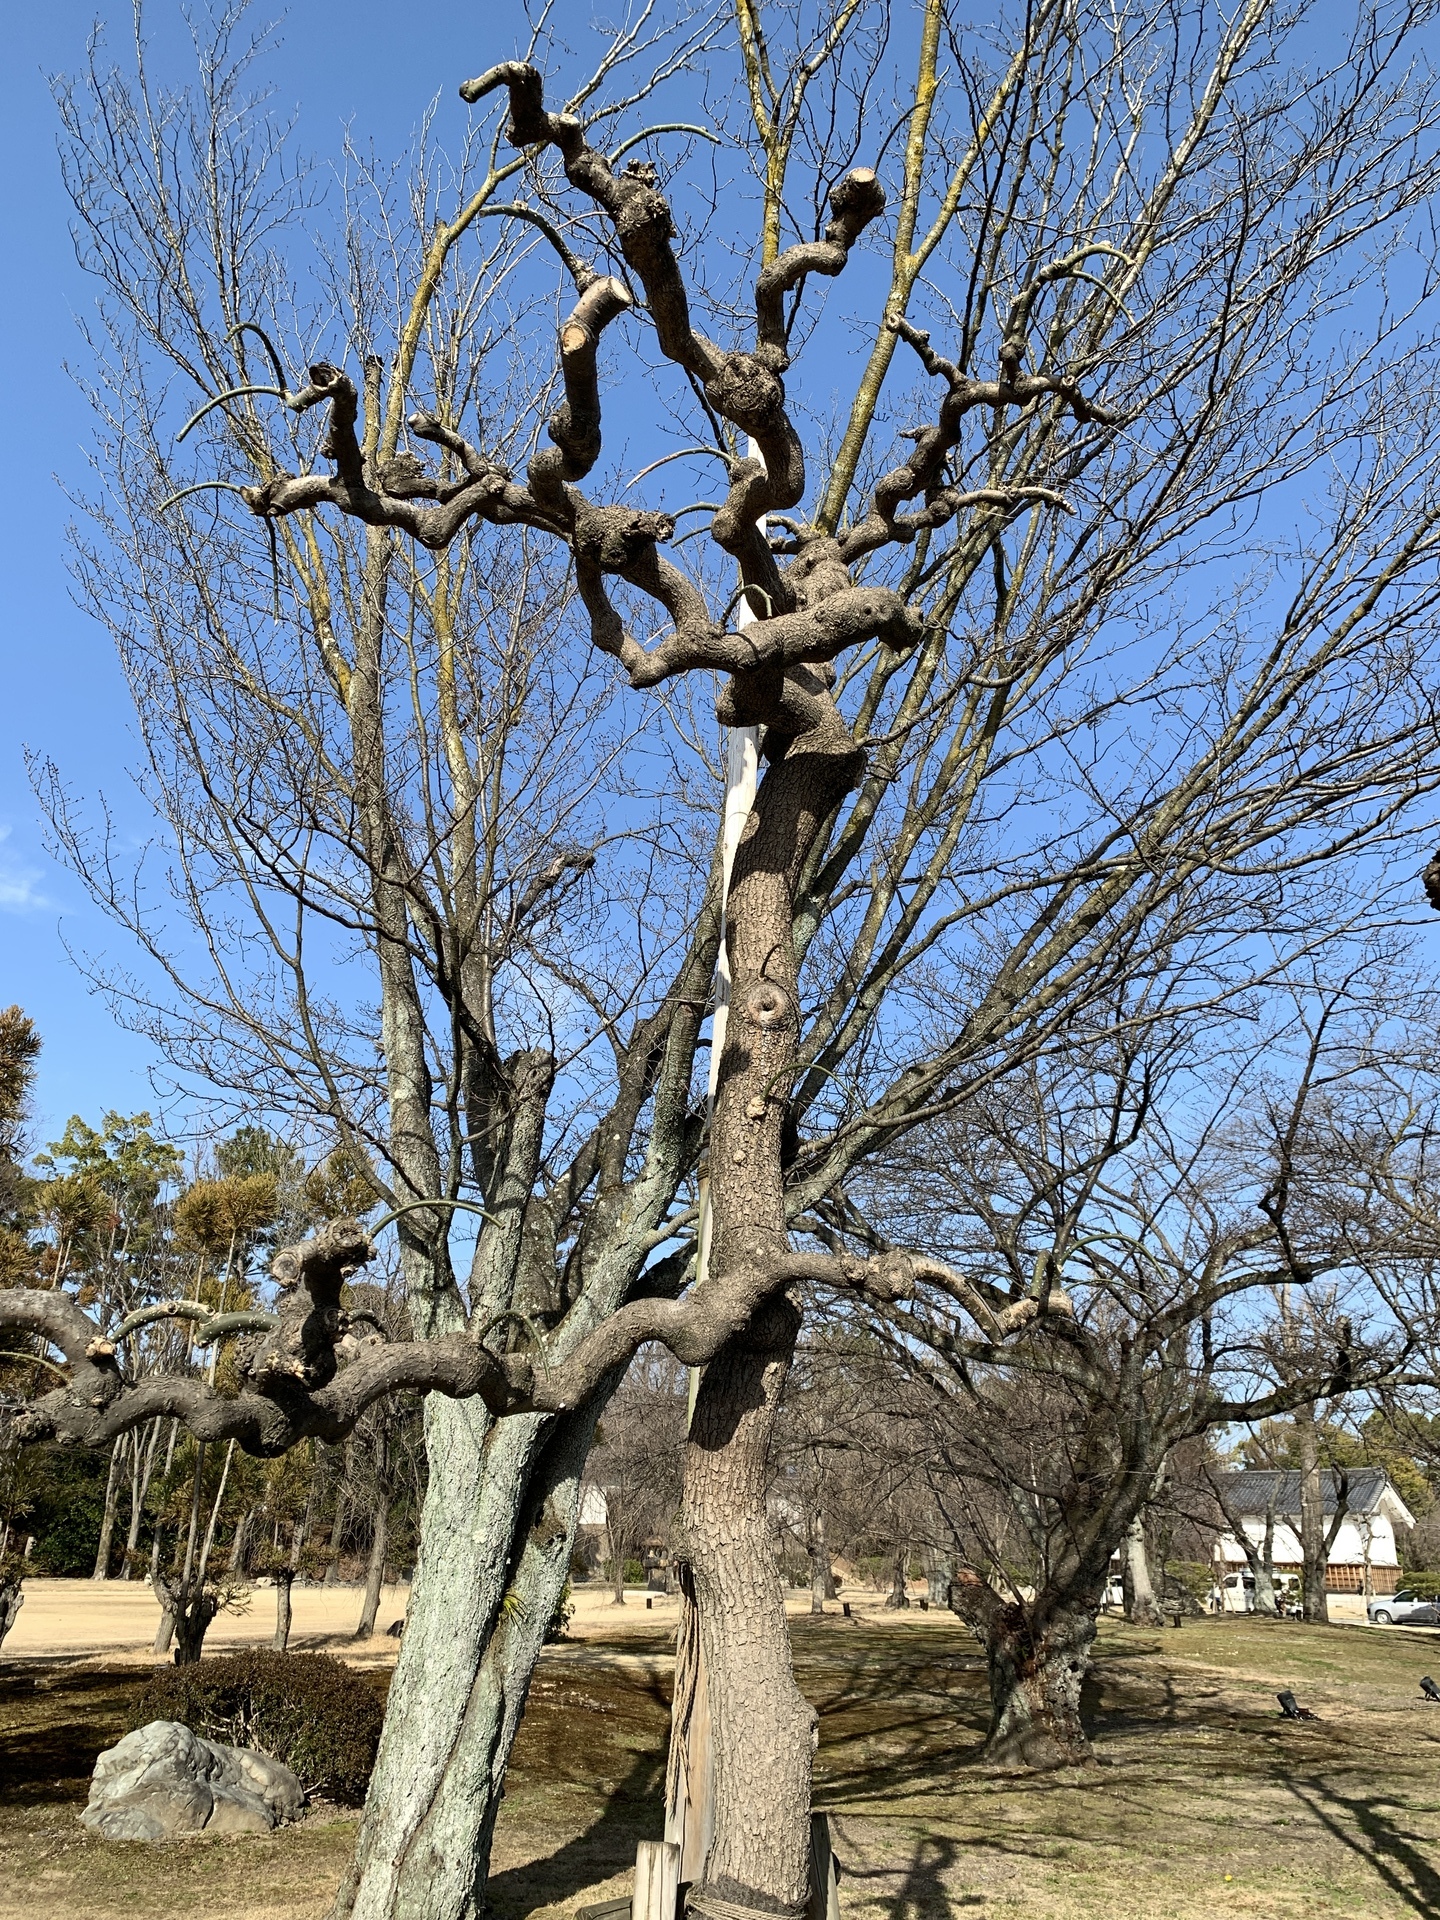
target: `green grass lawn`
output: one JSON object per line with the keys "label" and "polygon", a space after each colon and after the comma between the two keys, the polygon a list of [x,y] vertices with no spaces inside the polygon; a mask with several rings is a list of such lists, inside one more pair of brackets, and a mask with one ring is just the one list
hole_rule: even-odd
{"label": "green grass lawn", "polygon": [[[1440,1919],[1440,1710],[1420,1702],[1419,1674],[1440,1671],[1440,1640],[1419,1633],[1213,1620],[1155,1633],[1105,1621],[1089,1704],[1100,1764],[1039,1779],[1018,1779],[986,1770],[976,1759],[985,1713],[982,1673],[967,1635],[949,1617],[918,1614],[794,1623],[800,1682],[822,1712],[816,1802],[830,1812],[842,1866],[841,1907],[856,1920],[921,1920],[921,1916],[1011,1916],[1021,1920],[1189,1920],[1221,1914],[1264,1920],[1339,1913],[1358,1920]],[[197,1840],[162,1848],[96,1843],[76,1823],[95,1753],[116,1738],[142,1671],[26,1667],[0,1672],[0,1915],[5,1920],[103,1920],[142,1912],[156,1920],[319,1920],[344,1867],[355,1816],[323,1810],[269,1839]],[[634,1612],[604,1637],[547,1653],[521,1736],[498,1832],[491,1906],[501,1920],[556,1916],[623,1890],[637,1840],[658,1835],[669,1683],[667,1626]],[[1285,1724],[1273,1698],[1287,1684],[1322,1717],[1316,1724]]]}

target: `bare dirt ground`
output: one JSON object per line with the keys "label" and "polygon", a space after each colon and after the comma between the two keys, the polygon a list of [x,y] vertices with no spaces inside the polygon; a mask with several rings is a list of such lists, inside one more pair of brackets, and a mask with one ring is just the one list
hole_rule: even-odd
{"label": "bare dirt ground", "polygon": [[[36,1659],[102,1657],[113,1663],[154,1663],[152,1647],[160,1615],[158,1603],[146,1582],[44,1579],[26,1582],[24,1605],[0,1652],[5,1665]],[[292,1590],[292,1625],[290,1643],[295,1650],[343,1652],[348,1659],[357,1651],[351,1638],[361,1610],[362,1591],[352,1586],[296,1586]],[[274,1589],[255,1588],[244,1612],[221,1614],[206,1635],[206,1654],[233,1651],[245,1646],[268,1645],[275,1628]],[[363,1657],[394,1659],[395,1643],[384,1631],[404,1614],[407,1594],[403,1586],[383,1589],[377,1619],[378,1635],[358,1651]]]}
{"label": "bare dirt ground", "polygon": [[[1440,1710],[1420,1702],[1418,1676],[1440,1670],[1437,1639],[1412,1632],[1215,1620],[1152,1633],[1105,1621],[1090,1705],[1100,1764],[1023,1781],[983,1768],[975,1759],[984,1721],[983,1674],[959,1623],[934,1613],[887,1614],[867,1599],[854,1621],[793,1619],[800,1682],[822,1713],[816,1800],[833,1816],[846,1920],[1022,1920],[1301,1920],[1342,1913],[1349,1920],[1440,1920]],[[197,1840],[159,1848],[93,1842],[76,1823],[96,1751],[115,1740],[146,1666],[136,1646],[138,1618],[86,1657],[59,1658],[36,1645],[0,1670],[0,1919],[320,1920],[344,1866],[356,1817],[322,1809],[268,1839]],[[522,1730],[497,1835],[491,1903],[500,1920],[564,1920],[578,1905],[624,1892],[637,1840],[658,1834],[675,1603],[613,1609],[604,1595],[583,1594],[570,1642],[546,1652]],[[322,1603],[350,1622],[352,1594],[297,1590],[297,1638],[339,1646]],[[1273,1694],[1288,1684],[1322,1719],[1299,1727],[1280,1720]],[[75,1636],[105,1593],[55,1601]],[[393,1642],[363,1650],[381,1687]],[[43,1618],[39,1582],[29,1604]]]}

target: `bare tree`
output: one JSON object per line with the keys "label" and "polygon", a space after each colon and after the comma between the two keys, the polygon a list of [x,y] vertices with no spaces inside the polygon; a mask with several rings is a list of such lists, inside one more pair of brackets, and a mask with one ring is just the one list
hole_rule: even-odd
{"label": "bare tree", "polygon": [[[1405,1349],[1367,1280],[1371,1328],[1362,1336],[1344,1287],[1414,1264],[1414,1242],[1369,1236],[1361,1263],[1357,1238],[1314,1168],[1297,1178],[1313,1108],[1329,1109],[1337,1084],[1367,1072],[1365,1055],[1328,997],[1300,1028],[1290,1089],[1279,1078],[1284,1036],[1268,1036],[1230,1060],[1196,1055],[1193,1035],[1110,1041],[1032,1074],[1028,1099],[1016,1085],[911,1143],[903,1162],[874,1177],[874,1203],[830,1208],[829,1239],[884,1250],[886,1214],[903,1237],[926,1236],[982,1300],[1000,1309],[1038,1272],[1048,1276],[1052,1309],[1006,1345],[982,1341],[930,1294],[880,1310],[892,1361],[917,1382],[902,1406],[962,1570],[952,1583],[951,1602],[986,1647],[993,1709],[986,1750],[993,1759],[1043,1768],[1089,1757],[1079,1706],[1101,1597],[1115,1553],[1126,1554],[1127,1610],[1157,1618],[1147,1565],[1138,1581],[1133,1546],[1176,1446],[1220,1426],[1261,1419],[1392,1377]],[[1310,1336],[1302,1349],[1273,1300],[1303,1289]],[[1317,1543],[1321,1607],[1332,1527]]]}
{"label": "bare tree", "polygon": [[1275,1592],[1273,1547],[1276,1515],[1276,1500],[1273,1495],[1267,1503],[1263,1537],[1260,1543],[1253,1542],[1245,1528],[1243,1515],[1227,1490],[1223,1473],[1207,1472],[1207,1480],[1231,1534],[1236,1540],[1244,1554],[1254,1582],[1254,1612],[1263,1618],[1277,1618],[1279,1611]]}
{"label": "bare tree", "polygon": [[671,1538],[679,1512],[686,1411],[685,1376],[663,1350],[658,1354],[640,1354],[607,1406],[586,1470],[585,1481],[602,1495],[605,1509],[605,1530],[615,1603],[623,1605],[626,1562],[652,1537]]}
{"label": "bare tree", "polygon": [[[1434,190],[1436,98],[1410,54],[1414,23],[1360,7],[1325,70],[1286,66],[1287,14],[1263,0],[1199,21],[1041,0],[964,42],[945,0],[927,0],[912,40],[874,3],[792,14],[740,3],[733,19],[641,11],[583,75],[544,36],[461,88],[478,112],[442,162],[428,121],[407,196],[354,153],[331,233],[277,126],[246,105],[238,20],[222,15],[191,102],[99,70],[63,101],[82,255],[102,280],[96,383],[103,489],[77,564],[131,677],[172,865],[162,908],[42,773],[62,845],[143,950],[163,990],[112,983],[184,1075],[340,1135],[399,1242],[414,1342],[349,1325],[342,1292],[370,1237],[343,1219],[276,1261],[280,1303],[220,1397],[198,1379],[133,1382],[68,1295],[0,1298],[0,1320],[54,1340],[68,1381],[17,1416],[22,1431],[102,1445],[160,1411],[261,1453],[343,1436],[385,1394],[426,1390],[430,1480],[411,1612],[344,1913],[460,1917],[478,1906],[504,1762],[571,1553],[579,1478],[597,1414],[641,1342],[705,1368],[689,1436],[683,1530],[714,1726],[713,1845],[693,1876],[692,1905],[795,1914],[806,1902],[812,1714],[793,1683],[765,1504],[771,1439],[806,1282],[884,1301],[923,1284],[977,1319],[985,1351],[1055,1309],[1044,1272],[984,1294],[928,1256],[795,1251],[789,1235],[870,1159],[1085,1029],[1118,980],[1151,979],[1156,1003],[1219,1004],[1388,907],[1360,859],[1400,854],[1434,774],[1429,626],[1440,515],[1426,283],[1413,311],[1373,298],[1375,252],[1424,240],[1412,218]],[[718,721],[763,732],[764,764],[728,881],[685,804],[715,809],[716,768],[694,712],[719,675]],[[850,324],[871,344],[834,447],[790,384],[817,324],[816,361]],[[601,337],[624,338],[648,471],[602,462]],[[1346,476],[1284,542],[1258,538],[1254,503],[1317,473]],[[697,1058],[722,945],[731,1008],[709,1114]],[[879,236],[881,273],[849,277],[818,324],[815,288]],[[666,501],[681,459],[723,500]],[[698,48],[715,78],[695,132]],[[555,277],[572,288],[554,354]]]}
{"label": "bare tree", "polygon": [[847,1341],[827,1338],[823,1332],[803,1345],[788,1379],[782,1412],[772,1443],[772,1509],[782,1538],[789,1537],[809,1562],[812,1614],[820,1615],[837,1596],[832,1563],[837,1556],[865,1552],[874,1510],[874,1465],[880,1440],[865,1364],[853,1366]]}

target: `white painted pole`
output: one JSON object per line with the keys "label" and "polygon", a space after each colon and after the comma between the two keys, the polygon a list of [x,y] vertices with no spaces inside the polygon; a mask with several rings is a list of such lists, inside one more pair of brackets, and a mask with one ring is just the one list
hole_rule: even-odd
{"label": "white painted pole", "polygon": [[[708,1082],[708,1119],[712,1124],[721,1060],[727,1030],[731,980],[726,939],[728,894],[739,840],[757,793],[761,729],[757,726],[727,729],[726,783],[722,817],[722,856],[720,941],[714,977],[714,1002]],[[708,1278],[711,1237],[710,1183],[708,1177],[701,1182],[699,1226],[697,1240],[697,1284]],[[742,596],[736,625],[743,631],[758,620],[746,597]],[[691,1369],[689,1401],[692,1414],[699,1376],[698,1369]],[[748,456],[754,460],[762,457],[754,439],[748,441]],[[763,515],[759,523],[763,533],[765,524]]]}

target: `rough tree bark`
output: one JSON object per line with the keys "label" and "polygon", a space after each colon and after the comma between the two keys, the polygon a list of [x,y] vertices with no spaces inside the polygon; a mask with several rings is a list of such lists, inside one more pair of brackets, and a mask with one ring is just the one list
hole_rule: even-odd
{"label": "rough tree bark", "polygon": [[708,1701],[713,1761],[713,1840],[699,1885],[691,1887],[690,1909],[729,1918],[708,1904],[798,1917],[808,1900],[810,1779],[816,1715],[793,1682],[783,1594],[765,1506],[768,1444],[801,1318],[792,1303],[778,1300],[704,1369],[687,1447],[682,1541],[693,1580]]}
{"label": "rough tree bark", "polygon": [[578,1509],[579,1481],[594,1425],[593,1407],[554,1421],[527,1415],[495,1422],[479,1402],[455,1403],[432,1397],[426,1404],[426,1440],[432,1467],[422,1519],[421,1543],[392,1692],[355,1856],[332,1911],[335,1920],[432,1920],[436,1914],[479,1920],[492,1836],[505,1770],[536,1662],[568,1573]]}
{"label": "rough tree bark", "polygon": [[388,1547],[389,1501],[388,1492],[382,1488],[376,1500],[372,1535],[362,1607],[354,1638],[358,1640],[369,1639],[375,1631]]}
{"label": "rough tree bark", "polygon": [[211,1623],[220,1609],[220,1596],[201,1582],[185,1596],[173,1591],[169,1604],[174,1624],[175,1664],[180,1666],[198,1663],[202,1656],[204,1639]]}
{"label": "rough tree bark", "polygon": [[1348,1478],[1343,1470],[1337,1474],[1337,1504],[1329,1528],[1325,1525],[1323,1472],[1320,1464],[1318,1431],[1313,1403],[1296,1408],[1295,1417],[1300,1478],[1300,1539],[1302,1558],[1302,1614],[1307,1623],[1325,1623],[1329,1619],[1326,1593],[1329,1556],[1348,1509]]}
{"label": "rough tree bark", "polygon": [[23,1570],[17,1567],[0,1570],[0,1648],[11,1629],[24,1602],[23,1583]]}
{"label": "rough tree bark", "polygon": [[1126,1618],[1134,1623],[1155,1626],[1162,1624],[1163,1615],[1151,1578],[1142,1516],[1138,1514],[1130,1522],[1122,1549],[1122,1580]]}
{"label": "rough tree bark", "polygon": [[986,1649],[992,1701],[992,1717],[984,1752],[991,1763],[1043,1770],[1090,1761],[1095,1757],[1081,1720],[1081,1697],[1096,1630],[1096,1612],[1092,1607],[1056,1608],[1043,1617],[1005,1621],[988,1638]]}
{"label": "rough tree bark", "polygon": [[817,1504],[812,1518],[810,1548],[811,1574],[811,1590],[810,1611],[812,1615],[824,1615],[826,1598],[833,1597],[826,1591],[831,1581],[825,1519],[823,1507]]}
{"label": "rough tree bark", "polygon": [[113,1538],[117,1515],[122,1456],[133,1436],[123,1435],[117,1438],[112,1448],[106,1486],[102,1519],[96,1557],[91,1578],[96,1582],[108,1581]]}
{"label": "rough tree bark", "polygon": [[986,1655],[992,1710],[983,1756],[997,1766],[1043,1771],[1093,1761],[1094,1753],[1081,1720],[1081,1696],[1095,1636],[1098,1604],[1054,1600],[1040,1607],[1004,1599],[974,1574],[964,1570],[951,1582],[951,1604],[976,1634]]}
{"label": "rough tree bark", "polygon": [[[801,1322],[797,1307],[783,1294],[775,1298],[709,1363],[702,1374],[687,1446],[681,1545],[693,1579],[713,1752],[713,1840],[689,1904],[703,1914],[712,1900],[719,1920],[733,1920],[726,1908],[798,1916],[808,1902],[811,1767],[816,1717],[794,1683],[784,1605],[765,1506],[766,1463],[776,1412]],[[864,759],[830,701],[826,675],[803,673],[814,725],[789,741],[773,722],[765,746],[770,763],[742,832],[726,909],[730,999],[711,1130],[712,1274],[788,1249],[782,1155],[799,1024],[793,888],[823,820],[853,782]],[[815,601],[848,575],[817,569]]]}

